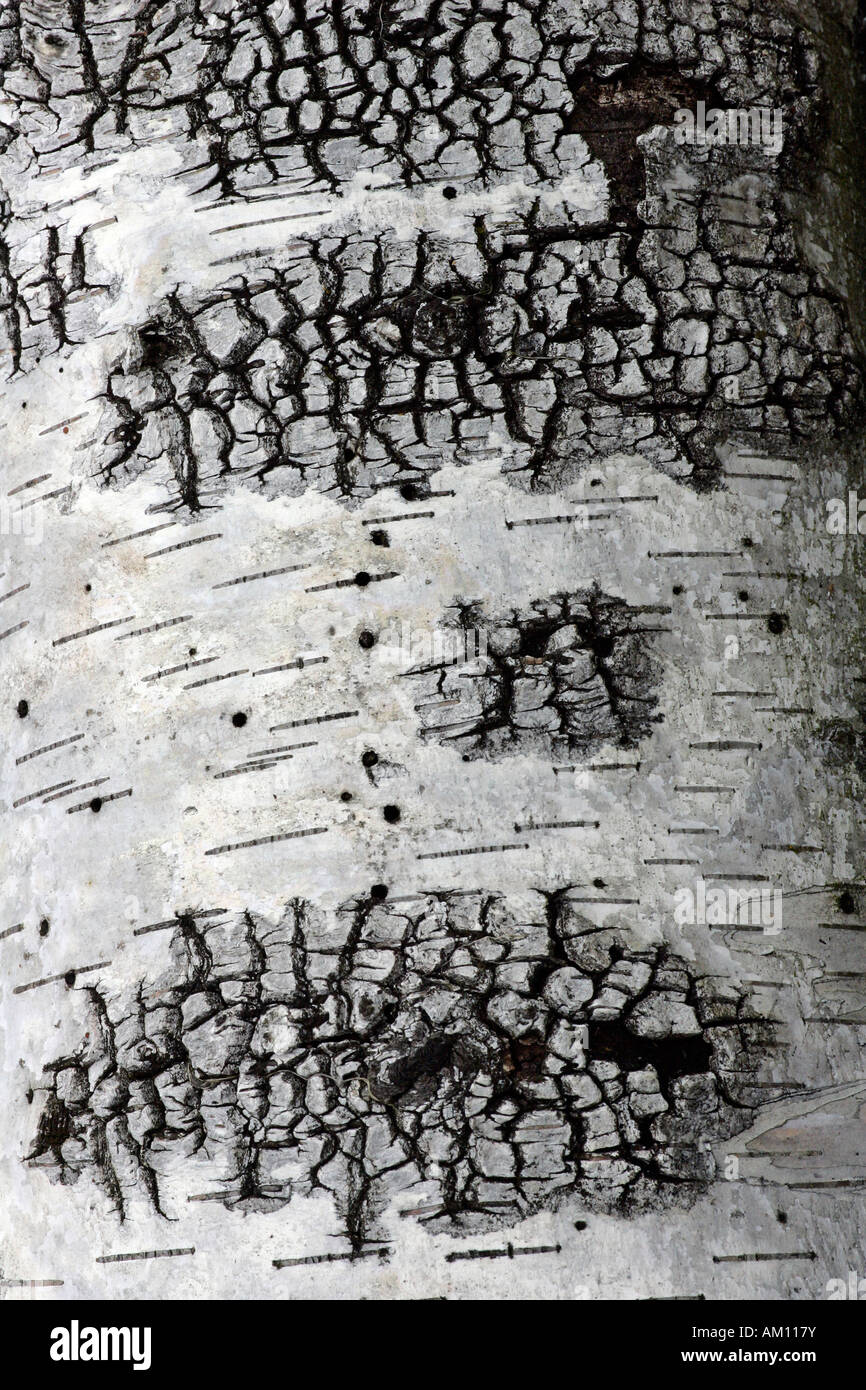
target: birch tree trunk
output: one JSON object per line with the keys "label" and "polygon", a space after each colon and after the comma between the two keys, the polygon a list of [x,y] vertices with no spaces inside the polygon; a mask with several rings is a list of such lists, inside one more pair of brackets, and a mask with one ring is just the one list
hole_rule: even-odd
{"label": "birch tree trunk", "polygon": [[[4,1268],[15,1279],[60,1278],[71,1297],[112,1297],[120,1248],[190,1257],[134,1267],[140,1297],[256,1297],[394,1297],[395,1278],[416,1297],[820,1299],[862,1250],[864,1165],[863,742],[863,9],[851,0],[377,0],[44,0],[0,13],[0,331],[2,483],[3,958]],[[487,1259],[509,1241],[520,1263]]]}

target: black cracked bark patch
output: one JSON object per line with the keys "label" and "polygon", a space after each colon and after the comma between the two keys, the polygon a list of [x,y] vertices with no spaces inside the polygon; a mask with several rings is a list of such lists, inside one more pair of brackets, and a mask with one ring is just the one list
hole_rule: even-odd
{"label": "black cracked bark patch", "polygon": [[464,637],[467,654],[480,648],[482,654],[468,664],[453,662],[415,676],[422,738],[452,741],[466,755],[496,758],[515,752],[587,754],[607,743],[628,749],[650,734],[660,716],[655,713],[662,672],[640,611],[595,587],[533,601],[528,607],[488,616],[481,604],[461,605],[454,626]]}
{"label": "black cracked bark patch", "polygon": [[[705,488],[720,478],[716,446],[726,436],[784,451],[825,432],[849,430],[863,412],[862,368],[839,297],[799,253],[786,203],[786,167],[756,147],[715,149],[704,163],[637,143],[655,123],[670,126],[674,109],[704,100],[728,107],[779,107],[791,148],[813,127],[820,94],[820,63],[807,33],[762,0],[708,1],[692,25],[677,0],[649,0],[612,8],[606,0],[495,0],[483,8],[325,0],[305,5],[250,3],[218,13],[194,0],[139,5],[120,20],[104,0],[58,4],[49,23],[14,1],[0,13],[0,80],[16,111],[16,124],[0,127],[0,149],[29,169],[93,168],[147,146],[156,115],[170,120],[196,206],[224,208],[227,226],[254,220],[260,198],[312,196],[326,210],[360,172],[412,197],[423,191],[449,202],[514,183],[526,190],[511,208],[463,213],[446,234],[365,234],[347,218],[334,231],[263,234],[261,246],[226,257],[225,284],[211,296],[182,285],[140,329],[139,358],[111,371],[98,474],[115,485],[154,469],[180,510],[195,512],[237,484],[292,494],[312,485],[347,500],[413,481],[423,490],[445,458],[469,464],[484,450],[497,452],[515,485],[552,491],[610,453],[639,451],[661,470]],[[0,348],[13,375],[94,337],[105,292],[89,234],[70,234],[65,204],[16,210],[0,190]],[[591,218],[555,195],[567,179],[589,172],[588,152],[604,169],[610,188],[609,211]]]}
{"label": "black cracked bark patch", "polygon": [[625,1213],[696,1195],[715,1174],[710,1144],[746,1125],[757,1094],[748,1087],[761,1068],[760,1038],[735,989],[694,973],[663,946],[643,947],[586,919],[564,891],[540,896],[540,910],[530,918],[498,894],[430,894],[404,907],[370,900],[348,902],[332,917],[297,899],[275,927],[247,912],[215,921],[188,913],[179,920],[170,945],[171,967],[154,983],[116,996],[95,985],[81,990],[90,1012],[81,1045],[48,1067],[30,1160],[66,1184],[90,1174],[122,1218],[137,1193],[165,1216],[178,1198],[177,1182],[236,1211],[277,1209],[298,1193],[329,1193],[354,1250],[379,1237],[378,1216],[393,1197],[415,1212],[418,1192],[428,1194],[418,1218],[435,1230],[507,1223],[569,1195],[590,1206]]}
{"label": "black cracked bark patch", "polygon": [[293,495],[311,486],[349,501],[410,483],[423,495],[446,457],[464,465],[495,456],[514,483],[541,491],[556,489],[611,452],[641,452],[660,469],[703,484],[718,476],[717,440],[759,433],[785,447],[828,426],[844,430],[857,418],[862,400],[860,369],[837,302],[815,275],[796,269],[797,252],[764,164],[717,151],[688,197],[660,190],[642,203],[638,228],[605,222],[587,226],[567,204],[516,209],[507,230],[493,213],[445,233],[319,235],[305,240],[288,266],[237,276],[209,296],[177,291],[139,332],[139,352],[119,359],[105,386],[99,477],[116,485],[155,468],[177,504],[195,512],[237,483]]}

